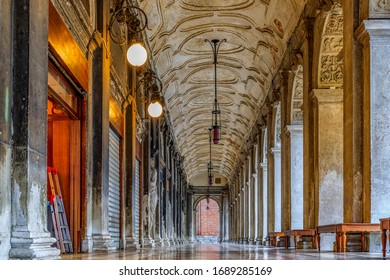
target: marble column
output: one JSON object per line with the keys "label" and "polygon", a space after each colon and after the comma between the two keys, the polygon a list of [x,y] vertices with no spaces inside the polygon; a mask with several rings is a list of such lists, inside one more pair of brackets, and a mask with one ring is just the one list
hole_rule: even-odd
{"label": "marble column", "polygon": [[258,234],[257,232],[258,210],[258,198],[257,177],[257,173],[252,173],[251,176],[251,217],[250,236],[251,236],[250,243],[255,245]]}
{"label": "marble column", "polygon": [[0,27],[2,34],[2,38],[0,42],[0,108],[3,108],[0,117],[0,176],[0,216],[2,217],[0,221],[0,259],[8,259],[8,253],[11,247],[10,241],[12,210],[11,198],[12,148],[12,125],[11,121],[12,87],[12,46],[12,9],[11,0],[0,1]]}
{"label": "marble column", "polygon": [[245,176],[245,180],[246,204],[246,235],[245,244],[249,244],[252,238],[251,234],[251,230],[252,224],[251,225],[252,209],[252,191],[251,186],[252,188],[251,181],[251,158],[249,155],[246,160]]}
{"label": "marble column", "polygon": [[264,231],[263,226],[264,228],[264,216],[263,212],[264,210],[263,189],[264,191],[263,184],[263,169],[259,163],[258,167],[256,185],[255,184],[256,192],[255,196],[256,198],[257,204],[256,209],[257,207],[257,215],[255,219],[256,227],[256,244],[258,245],[262,245]]}
{"label": "marble column", "polygon": [[[318,225],[337,223],[343,222],[343,140],[343,91],[340,89],[314,89],[311,95],[315,104],[314,114],[315,150],[315,160],[316,166],[315,179],[315,188],[317,191],[317,203],[316,207],[318,210]],[[334,236],[325,236],[321,238],[321,247],[328,250],[333,249]]]}
{"label": "marble column", "polygon": [[302,124],[294,124],[286,126],[288,131],[290,140],[290,179],[291,185],[290,189],[291,193],[291,211],[291,229],[303,229],[303,128]]}
{"label": "marble column", "polygon": [[244,203],[243,207],[244,213],[244,237],[243,241],[244,244],[248,244],[249,236],[249,217],[250,213],[249,202],[250,194],[248,178],[248,159],[246,159],[243,170],[243,179],[242,184],[244,199]]}
{"label": "marble column", "polygon": [[265,163],[261,163],[262,175],[262,180],[263,200],[263,238],[262,242],[268,235],[269,229],[268,216],[269,218],[268,211],[269,207],[268,204],[268,177],[267,162],[263,162]]}
{"label": "marble column", "polygon": [[363,176],[363,80],[363,53],[362,46],[359,42],[355,34],[361,23],[359,12],[360,10],[360,0],[350,0],[342,2],[343,10],[343,52],[344,72],[349,74],[343,76],[344,101],[344,194],[344,222],[363,222]]}
{"label": "marble column", "polygon": [[276,147],[271,150],[272,154],[273,152],[274,162],[274,215],[274,231],[279,233],[282,229],[282,218],[281,191],[281,151],[279,147]]}
{"label": "marble column", "polygon": [[313,86],[314,74],[313,63],[314,41],[314,30],[315,18],[307,18],[305,21],[307,30],[306,35],[307,37],[302,46],[303,60],[303,115],[304,157],[304,228],[314,228],[317,224],[317,215],[315,207],[315,180],[314,176],[315,172],[314,153],[314,116],[312,100],[310,96]]}
{"label": "marble column", "polygon": [[189,241],[189,242],[193,243],[194,241],[194,235],[192,225],[194,220],[193,219],[193,194],[189,192],[187,192],[187,225],[187,230]]}
{"label": "marble column", "polygon": [[229,205],[229,196],[227,192],[223,194],[223,209],[224,225],[223,230],[224,233],[222,241],[225,242],[226,242],[230,239],[230,235],[229,234],[230,230],[229,226],[230,224]]}
{"label": "marble column", "polygon": [[[104,41],[107,35],[107,31],[105,27],[107,24],[107,15],[109,12],[109,3],[104,2],[97,5],[98,21],[99,31],[102,35],[97,46],[93,51],[92,60],[92,91],[91,122],[93,133],[91,148],[92,172],[91,177],[92,185],[90,186],[92,189],[92,233],[93,251],[100,252],[111,252],[116,250],[109,233],[109,224],[108,201],[109,192],[108,188],[109,180],[108,160],[109,156],[109,121],[110,79],[110,70],[111,60],[109,55],[110,44]],[[132,121],[136,123],[135,116]]]}
{"label": "marble column", "polygon": [[266,167],[267,173],[267,200],[266,198],[267,204],[267,233],[270,232],[274,232],[275,230],[275,201],[274,176],[275,167],[274,162],[274,155],[271,150],[271,147],[268,151],[267,164],[267,169]]}
{"label": "marble column", "polygon": [[238,243],[240,236],[240,227],[239,225],[240,221],[239,214],[240,210],[239,199],[238,193],[236,193],[235,198],[233,202],[234,212],[234,242],[237,243]]}
{"label": "marble column", "polygon": [[[1,143],[0,148],[0,154],[6,156],[1,158],[1,165],[6,166],[5,172],[12,171],[10,189],[7,189],[10,182],[9,176],[5,175],[1,180],[5,180],[6,185],[1,185],[1,190],[6,189],[0,200],[1,212],[1,222],[0,230],[9,229],[9,222],[11,217],[11,234],[0,248],[10,248],[8,258],[13,259],[59,259],[60,250],[50,246],[55,242],[47,228],[47,104],[48,82],[48,1],[3,1],[0,7],[12,16],[5,15],[1,11],[0,27],[2,34],[2,47],[0,79],[6,83],[0,85],[1,89],[0,101],[5,104],[5,109],[2,113],[6,122],[0,126],[6,128],[4,135],[0,134],[0,140],[5,140],[5,144]],[[5,28],[3,35],[3,24],[10,24],[12,19],[12,30]],[[2,68],[10,66],[12,73]],[[10,148],[7,143],[12,143],[12,160]],[[12,44],[13,52],[7,51]],[[8,117],[12,116],[12,121]],[[3,169],[0,174],[3,175]],[[12,104],[12,108],[8,107]]]}
{"label": "marble column", "polygon": [[240,244],[242,244],[244,243],[245,235],[245,195],[244,188],[241,187],[240,198],[239,196],[240,202]]}
{"label": "marble column", "polygon": [[[388,53],[390,45],[390,19],[373,19],[365,20],[358,33],[363,46],[363,90],[364,94],[363,127],[364,132],[363,143],[363,199],[370,202],[364,204],[363,213],[363,218],[365,222],[378,223],[380,218],[389,217],[390,205],[390,188],[388,183],[390,180],[390,148],[389,144],[390,136],[390,131],[389,92],[390,84],[389,80],[390,64]],[[370,1],[370,17],[390,17],[390,13],[384,6],[380,6]],[[370,241],[370,251],[377,251],[380,243],[378,238]]]}

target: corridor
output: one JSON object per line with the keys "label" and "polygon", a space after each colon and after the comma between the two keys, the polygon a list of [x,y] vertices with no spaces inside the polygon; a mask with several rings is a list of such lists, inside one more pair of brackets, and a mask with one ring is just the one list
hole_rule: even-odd
{"label": "corridor", "polygon": [[62,255],[62,259],[67,260],[382,260],[382,253],[359,252],[337,253],[330,251],[326,251],[319,253],[314,249],[303,249],[295,250],[292,248],[286,250],[285,248],[273,248],[261,247],[254,245],[224,244],[198,244],[194,243],[174,247],[160,248],[153,248],[141,249],[136,251],[132,250],[126,250],[108,254],[97,254],[99,253],[89,254],[85,253],[81,254],[68,254]]}
{"label": "corridor", "polygon": [[[370,0],[112,0],[40,0],[32,1],[0,0],[0,199],[0,260],[128,260],[134,266],[140,260],[222,260],[305,260],[382,260],[389,251],[390,209],[390,95],[390,1]],[[302,236],[302,244],[286,249],[281,245]],[[321,250],[309,249],[316,241]]]}

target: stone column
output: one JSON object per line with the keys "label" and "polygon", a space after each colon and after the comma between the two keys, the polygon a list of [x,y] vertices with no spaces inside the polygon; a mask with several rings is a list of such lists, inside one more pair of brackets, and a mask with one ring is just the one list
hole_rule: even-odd
{"label": "stone column", "polygon": [[252,207],[252,203],[251,205],[252,200],[251,179],[251,158],[249,155],[246,160],[245,177],[245,184],[246,202],[245,200],[246,208],[245,206],[246,214],[246,235],[245,244],[249,244],[251,240],[252,236],[251,235],[251,231],[252,223],[251,225]]}
{"label": "stone column", "polygon": [[268,213],[269,208],[268,203],[269,205],[268,198],[268,177],[267,162],[266,162],[259,164],[261,165],[262,173],[262,180],[263,200],[263,238],[262,242],[268,235],[269,230],[269,226],[268,217],[269,217]]}
{"label": "stone column", "polygon": [[108,231],[109,225],[108,200],[109,192],[108,187],[109,173],[108,169],[109,147],[109,115],[110,81],[110,70],[111,60],[109,55],[110,43],[105,41],[108,35],[106,30],[107,22],[107,16],[109,13],[109,3],[103,2],[97,5],[98,20],[97,24],[98,30],[103,36],[97,39],[97,47],[93,50],[92,61],[92,106],[91,110],[92,118],[91,122],[93,133],[91,148],[92,168],[91,172],[92,190],[92,233],[93,251],[102,252],[110,252],[116,250]]}
{"label": "stone column", "polygon": [[266,166],[267,173],[267,177],[266,175],[267,181],[267,200],[266,198],[267,204],[267,209],[266,213],[267,217],[267,233],[270,232],[274,232],[275,230],[275,201],[274,194],[275,196],[274,181],[274,173],[275,169],[274,160],[274,155],[271,150],[271,149],[268,150],[267,163],[267,168]]}
{"label": "stone column", "polygon": [[359,18],[360,0],[348,0],[342,2],[343,8],[343,50],[344,72],[349,74],[344,74],[343,79],[344,96],[343,100],[344,104],[344,198],[344,222],[363,222],[363,184],[362,180],[363,170],[363,72],[363,53],[362,46],[358,41],[355,35],[356,31],[362,22]]}
{"label": "stone column", "polygon": [[[125,152],[124,150],[125,158],[125,170],[126,174],[125,193],[124,191],[125,197],[125,230],[126,240],[125,249],[131,249],[129,248],[135,249],[139,247],[140,243],[140,237],[136,235],[136,229],[139,225],[135,224],[136,216],[135,210],[135,206],[139,203],[135,198],[135,193],[134,189],[135,183],[135,158],[136,136],[136,108],[134,103],[133,103],[127,107],[125,111]],[[145,234],[149,235],[146,229]],[[147,226],[147,219],[146,221],[146,228]],[[144,194],[148,197],[147,193]],[[145,170],[143,171],[148,174]],[[144,202],[148,203],[147,201]]]}
{"label": "stone column", "polygon": [[192,227],[193,221],[193,193],[189,192],[187,192],[187,231],[189,239],[189,242],[193,243],[194,241],[194,235]]}
{"label": "stone column", "polygon": [[[234,218],[233,223],[234,229],[233,227],[234,237],[234,243],[237,243],[239,236],[239,224],[238,213],[239,209],[238,200],[238,195],[235,191],[235,197],[233,201],[233,214]],[[235,189],[236,191],[236,186]]]}
{"label": "stone column", "polygon": [[273,153],[274,163],[274,231],[279,233],[282,229],[282,214],[281,209],[282,211],[281,198],[281,151],[279,147],[274,147],[276,148],[272,148],[271,152]]}
{"label": "stone column", "polygon": [[257,226],[258,216],[258,190],[257,177],[257,173],[252,173],[251,176],[251,221],[250,234],[251,238],[250,243],[255,245],[258,234],[257,232],[258,228]]}
{"label": "stone column", "polygon": [[243,207],[244,215],[244,237],[243,241],[244,244],[248,244],[249,232],[249,217],[250,213],[249,202],[249,192],[248,171],[248,158],[245,162],[243,170],[242,182],[242,186],[244,199]]}
{"label": "stone column", "polygon": [[287,126],[287,130],[289,135],[290,143],[290,163],[291,201],[294,203],[291,203],[291,229],[303,229],[303,128],[302,124],[293,124]]}
{"label": "stone column", "polygon": [[315,171],[314,169],[315,165],[314,160],[314,136],[313,105],[310,95],[313,85],[312,86],[313,78],[313,63],[314,41],[313,30],[314,28],[315,18],[307,18],[305,22],[306,23],[307,37],[302,46],[303,60],[303,113],[304,157],[304,228],[314,228],[317,224],[317,214],[315,208],[315,200],[314,175]]}
{"label": "stone column", "polygon": [[0,216],[2,217],[0,221],[0,259],[8,259],[9,255],[8,253],[11,247],[10,243],[11,223],[11,210],[12,206],[11,199],[12,148],[12,125],[11,121],[12,87],[12,28],[12,9],[11,0],[0,1],[0,27],[2,38],[0,42],[0,107],[3,111],[0,115],[0,172]]}
{"label": "stone column", "polygon": [[[390,117],[389,106],[389,93],[390,84],[389,80],[390,64],[388,53],[390,45],[390,19],[385,19],[390,17],[388,6],[380,5],[379,1],[370,1],[370,11],[369,18],[382,18],[365,20],[358,33],[359,38],[363,45],[363,85],[364,98],[363,121],[363,200],[368,202],[364,204],[363,215],[364,222],[378,223],[380,218],[389,217],[390,205],[390,189],[388,183],[390,179],[390,148],[389,144],[390,134],[390,128],[389,121]],[[379,238],[370,241],[370,251],[377,251],[380,243]]]}
{"label": "stone column", "polygon": [[243,183],[243,178],[242,180],[243,174],[242,170],[241,169],[240,182],[239,180],[240,194],[239,198],[240,200],[240,241],[241,245],[244,241],[245,237],[245,189]]}
{"label": "stone column", "polygon": [[258,165],[257,172],[257,176],[255,188],[256,188],[256,192],[255,196],[257,201],[256,210],[257,214],[255,219],[256,231],[256,244],[258,245],[262,245],[263,236],[264,216],[263,211],[264,205],[263,207],[264,202],[263,197],[263,177],[262,179],[263,174],[263,170],[261,166],[262,165]]}
{"label": "stone column", "polygon": [[264,190],[263,177],[264,173],[263,168],[261,163],[264,157],[263,153],[264,149],[264,143],[265,127],[259,127],[260,132],[257,138],[257,158],[255,163],[257,166],[257,180],[256,182],[257,194],[256,198],[257,202],[257,217],[256,222],[257,230],[256,245],[263,245],[264,233],[264,195],[263,197]]}
{"label": "stone column", "polygon": [[[318,212],[318,225],[337,223],[343,222],[343,131],[343,91],[339,89],[314,89],[311,95],[314,101],[314,117],[315,123],[314,127],[315,139],[315,164],[316,168],[315,177],[315,188],[317,191],[317,203],[316,208]],[[321,247],[325,249],[332,249],[334,238],[334,234],[328,238],[324,235],[321,239]]]}
{"label": "stone column", "polygon": [[230,233],[229,235],[230,230],[229,226],[230,224],[229,205],[229,195],[226,191],[223,196],[223,207],[224,225],[224,231],[223,242],[227,242],[230,238]]}
{"label": "stone column", "polygon": [[[5,27],[5,38],[2,38],[2,60],[0,77],[2,82],[0,100],[5,106],[1,114],[5,121],[0,126],[6,130],[0,135],[0,139],[6,141],[0,145],[0,154],[6,156],[1,158],[1,165],[6,166],[5,172],[12,172],[11,179],[11,195],[7,185],[1,185],[1,190],[5,190],[0,200],[2,219],[0,229],[9,229],[9,219],[11,214],[11,227],[10,244],[8,236],[5,244],[0,246],[4,248],[9,248],[9,259],[59,259],[60,250],[50,247],[55,241],[47,230],[47,104],[48,82],[48,1],[11,1],[3,1],[0,7],[6,11],[10,12],[11,17],[5,15],[0,20],[0,29],[3,30],[3,24],[10,24],[12,19],[12,31]],[[10,183],[9,176],[1,170],[0,174],[4,176],[0,180]],[[6,50],[10,47],[12,43],[13,54]],[[12,143],[12,160],[10,147],[6,143]],[[12,141],[9,141],[10,133],[12,133]],[[2,67],[12,66],[6,70]],[[12,36],[12,42],[7,36]],[[11,116],[9,110],[13,110]],[[6,198],[10,199],[5,203]],[[12,55],[12,60],[8,55]],[[12,108],[7,107],[12,104]],[[8,117],[12,116],[12,121]]]}

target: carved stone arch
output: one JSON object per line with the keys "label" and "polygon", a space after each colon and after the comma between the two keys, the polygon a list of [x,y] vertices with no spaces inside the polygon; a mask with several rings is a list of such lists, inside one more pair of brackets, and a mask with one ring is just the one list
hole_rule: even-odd
{"label": "carved stone arch", "polygon": [[[207,195],[203,195],[199,197],[194,201],[193,206],[193,211],[196,211],[198,205],[202,200],[207,198]],[[218,199],[211,195],[209,197],[210,200],[214,200],[217,203],[220,210],[222,209],[222,203],[219,197]]]}
{"label": "carved stone arch", "polygon": [[343,61],[342,57],[343,43],[343,13],[341,4],[335,3],[330,11],[322,11],[316,19],[314,39],[314,63],[313,67],[314,75],[313,86],[316,88],[343,88]]}
{"label": "carved stone arch", "polygon": [[294,71],[294,75],[292,91],[291,96],[291,106],[290,110],[291,118],[291,123],[302,123],[303,121],[303,67],[302,65],[298,65],[297,69]]}

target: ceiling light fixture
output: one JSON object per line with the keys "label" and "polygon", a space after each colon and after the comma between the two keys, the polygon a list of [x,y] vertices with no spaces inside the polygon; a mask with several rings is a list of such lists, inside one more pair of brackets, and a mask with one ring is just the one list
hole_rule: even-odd
{"label": "ceiling light fixture", "polygon": [[213,138],[213,142],[214,144],[218,144],[221,138],[221,113],[217,97],[217,62],[218,64],[217,57],[220,46],[223,42],[226,42],[226,38],[221,41],[218,39],[214,39],[210,41],[207,38],[205,41],[210,43],[211,47],[212,47],[213,55],[214,61],[213,59],[214,67],[214,86],[215,92],[213,108],[212,113],[212,122]]}

